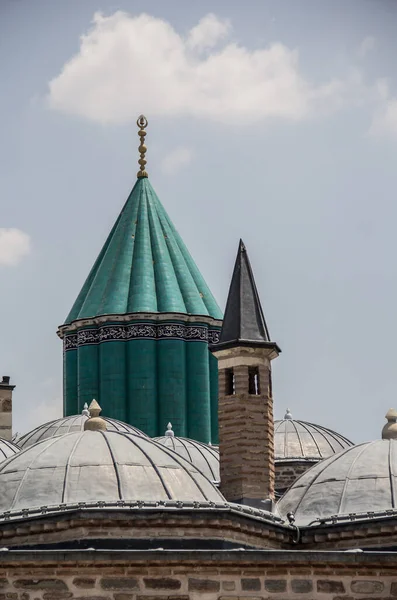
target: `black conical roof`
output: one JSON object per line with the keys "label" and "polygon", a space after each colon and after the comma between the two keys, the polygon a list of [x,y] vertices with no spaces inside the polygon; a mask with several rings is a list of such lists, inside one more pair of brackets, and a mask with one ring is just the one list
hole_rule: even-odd
{"label": "black conical roof", "polygon": [[270,336],[263,312],[250,263],[244,243],[240,240],[239,247],[228,296],[220,339],[217,346],[258,345],[274,346],[279,351],[277,345],[270,340]]}

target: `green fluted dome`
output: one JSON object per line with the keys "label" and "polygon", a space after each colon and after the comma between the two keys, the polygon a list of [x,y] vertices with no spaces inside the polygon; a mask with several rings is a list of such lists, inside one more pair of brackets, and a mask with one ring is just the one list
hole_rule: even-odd
{"label": "green fluted dome", "polygon": [[136,183],[65,322],[69,323],[78,319],[96,317],[102,315],[148,312],[177,313],[208,316],[222,320],[222,313],[182,240],[174,227],[147,178],[140,178]]}

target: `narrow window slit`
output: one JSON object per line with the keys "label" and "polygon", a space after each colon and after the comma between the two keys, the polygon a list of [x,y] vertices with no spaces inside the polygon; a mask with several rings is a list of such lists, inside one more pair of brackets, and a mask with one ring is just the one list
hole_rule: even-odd
{"label": "narrow window slit", "polygon": [[253,368],[249,368],[249,394],[252,395],[260,395],[260,384],[259,371],[258,367],[251,367]]}
{"label": "narrow window slit", "polygon": [[226,372],[226,395],[235,395],[235,378],[233,369],[227,369]]}

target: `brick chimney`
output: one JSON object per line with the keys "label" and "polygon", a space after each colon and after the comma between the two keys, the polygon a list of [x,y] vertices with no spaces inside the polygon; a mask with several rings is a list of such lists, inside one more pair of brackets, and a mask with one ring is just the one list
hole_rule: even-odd
{"label": "brick chimney", "polygon": [[274,431],[271,362],[281,351],[275,342],[271,342],[247,253],[244,245],[241,240],[228,297],[220,340],[212,349],[218,360],[219,384],[219,438],[221,491],[228,501],[271,509],[274,498]]}
{"label": "brick chimney", "polygon": [[12,394],[15,386],[10,384],[10,376],[3,376],[0,382],[0,438],[2,438],[11,441],[12,437]]}

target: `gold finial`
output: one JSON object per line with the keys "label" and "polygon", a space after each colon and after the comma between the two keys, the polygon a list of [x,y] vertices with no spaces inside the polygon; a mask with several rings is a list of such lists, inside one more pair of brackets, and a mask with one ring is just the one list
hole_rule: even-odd
{"label": "gold finial", "polygon": [[101,412],[101,408],[95,399],[93,399],[88,409],[91,417],[87,419],[84,425],[84,430],[97,431],[106,431],[107,427],[105,420],[99,416]]}
{"label": "gold finial", "polygon": [[147,149],[145,145],[145,139],[146,133],[145,129],[148,125],[148,121],[144,115],[140,115],[137,121],[137,124],[139,128],[138,134],[140,138],[139,153],[140,151],[140,158],[138,162],[140,166],[140,169],[137,174],[137,178],[147,178],[148,174],[145,168],[147,162],[145,156]]}

